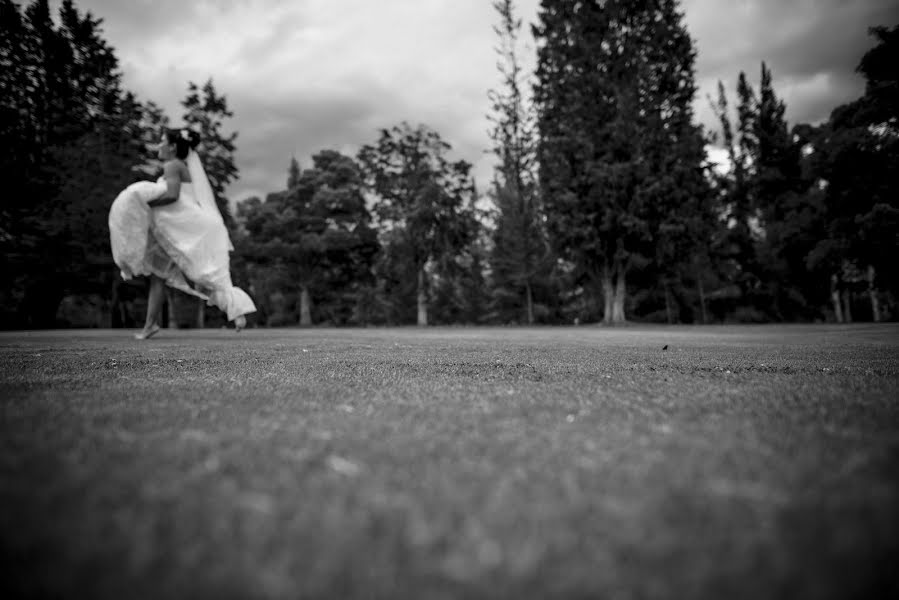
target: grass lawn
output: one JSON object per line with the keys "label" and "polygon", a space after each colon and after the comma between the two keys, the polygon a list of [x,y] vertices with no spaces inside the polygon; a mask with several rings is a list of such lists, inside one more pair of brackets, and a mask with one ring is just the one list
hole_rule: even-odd
{"label": "grass lawn", "polygon": [[0,334],[0,552],[3,598],[568,598],[651,599],[884,598],[899,591],[899,326],[674,327],[486,329],[255,330],[164,331],[151,341],[135,342],[128,331],[9,332]]}

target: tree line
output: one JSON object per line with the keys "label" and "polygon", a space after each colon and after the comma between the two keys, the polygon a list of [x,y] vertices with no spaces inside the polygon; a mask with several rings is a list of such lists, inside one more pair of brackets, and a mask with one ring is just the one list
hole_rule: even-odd
{"label": "tree line", "polygon": [[[696,51],[676,0],[583,2],[543,1],[531,31],[536,49],[536,72],[523,70],[523,25],[511,0],[495,0],[499,85],[488,93],[495,172],[486,191],[477,189],[469,162],[452,158],[452,146],[430,127],[403,122],[383,129],[353,156],[323,148],[304,166],[290,157],[283,189],[238,202],[232,216],[225,190],[236,178],[236,132],[225,131],[232,111],[212,82],[187,84],[182,120],[201,131],[204,163],[234,242],[233,277],[257,301],[257,325],[502,324],[648,321],[676,323],[895,320],[898,272],[892,260],[899,232],[897,27],[871,29],[874,45],[857,67],[867,83],[863,97],[835,109],[825,123],[788,125],[770,68],[762,63],[757,85],[740,72],[734,102],[722,84],[712,103],[721,125],[718,131],[704,131],[693,115]],[[102,38],[101,21],[64,0],[54,23],[46,0],[35,0],[26,7],[0,0],[0,172],[10,191],[1,205],[0,327],[133,326],[143,309],[143,282],[121,282],[111,260],[105,219],[112,199],[129,182],[158,175],[159,166],[148,146],[170,120],[163,110],[124,89],[114,51]],[[222,325],[223,317],[174,292],[169,297],[169,321],[178,326]],[[706,151],[711,143],[725,150],[727,161],[713,165]]]}

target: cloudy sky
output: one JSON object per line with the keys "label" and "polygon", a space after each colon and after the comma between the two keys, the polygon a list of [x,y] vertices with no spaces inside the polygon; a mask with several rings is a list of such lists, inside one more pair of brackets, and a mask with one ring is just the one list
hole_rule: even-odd
{"label": "cloudy sky", "polygon": [[[187,82],[212,79],[235,113],[230,127],[239,132],[237,161],[241,176],[228,191],[233,201],[283,188],[291,154],[306,166],[316,151],[331,148],[350,153],[376,139],[378,130],[405,121],[428,124],[453,145],[453,156],[472,162],[482,190],[490,179],[492,160],[488,153],[487,90],[498,85],[492,26],[497,20],[489,0],[75,0],[78,7],[104,19],[104,35],[117,51],[126,86],[142,98],[158,102],[178,124]],[[738,72],[745,70],[756,83],[761,60],[773,69],[776,90],[786,102],[790,123],[823,120],[836,105],[860,96],[864,83],[854,70],[862,54],[872,45],[868,26],[899,24],[899,4],[894,0],[684,0],[686,22],[698,49],[696,113],[706,127],[715,127],[707,98],[722,79],[732,92]],[[516,0],[517,11],[527,24],[535,21],[539,0]]]}

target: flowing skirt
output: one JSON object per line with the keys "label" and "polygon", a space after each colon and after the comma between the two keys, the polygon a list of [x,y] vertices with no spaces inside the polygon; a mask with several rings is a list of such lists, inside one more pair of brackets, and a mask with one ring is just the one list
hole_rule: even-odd
{"label": "flowing skirt", "polygon": [[146,202],[159,195],[162,183],[139,182],[129,186],[116,198],[111,207],[109,217],[110,237],[113,257],[125,280],[142,275],[155,275],[164,280],[167,285],[203,299],[224,311],[230,320],[255,311],[256,307],[246,292],[231,283],[229,254],[232,248],[228,234],[219,215],[210,214],[202,209],[193,196],[191,183],[182,183],[180,197],[175,203],[151,209]]}

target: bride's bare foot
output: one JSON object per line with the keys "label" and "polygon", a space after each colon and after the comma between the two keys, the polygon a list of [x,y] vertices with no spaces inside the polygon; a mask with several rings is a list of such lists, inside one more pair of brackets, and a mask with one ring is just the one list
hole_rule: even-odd
{"label": "bride's bare foot", "polygon": [[235,330],[239,332],[246,327],[246,318],[242,315],[237,317],[234,321],[235,326]]}
{"label": "bride's bare foot", "polygon": [[146,326],[142,331],[134,335],[134,338],[138,340],[144,340],[148,339],[160,331],[160,326],[155,324],[148,328]]}

